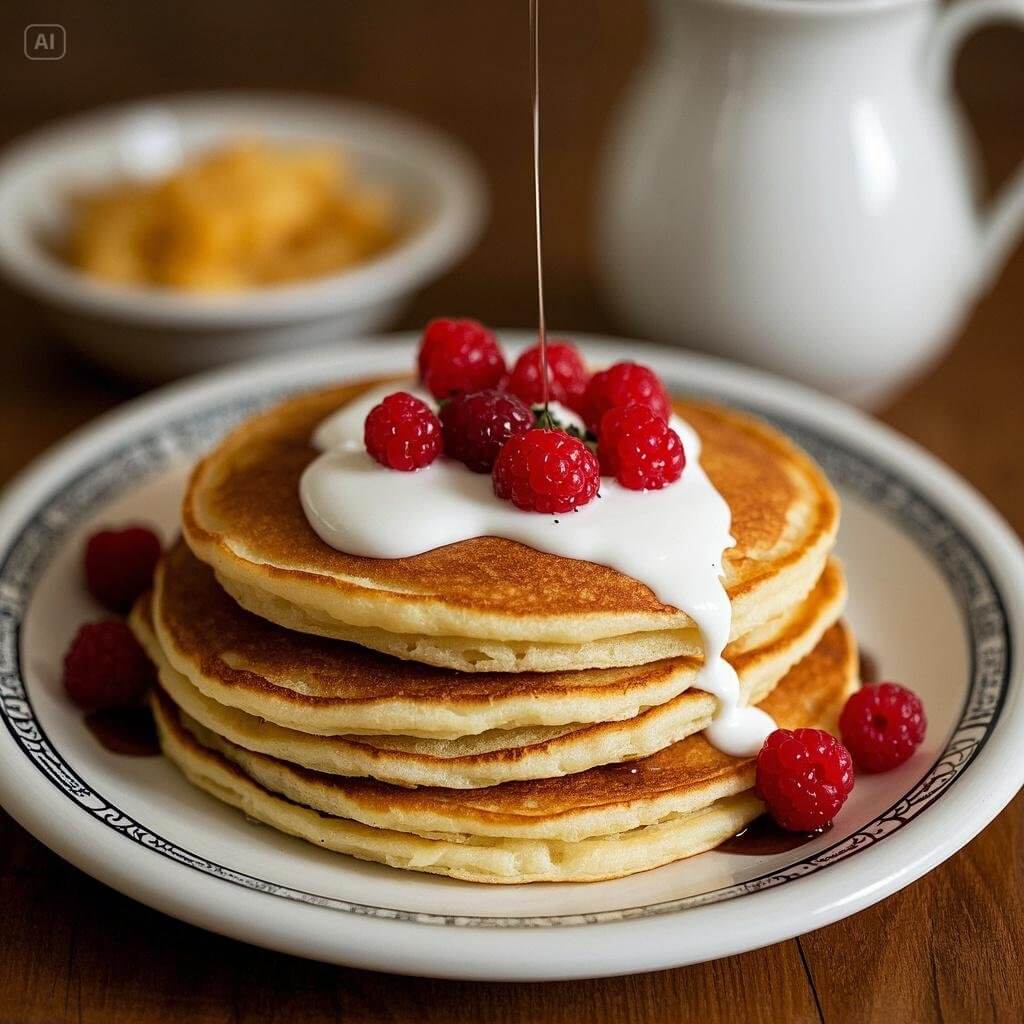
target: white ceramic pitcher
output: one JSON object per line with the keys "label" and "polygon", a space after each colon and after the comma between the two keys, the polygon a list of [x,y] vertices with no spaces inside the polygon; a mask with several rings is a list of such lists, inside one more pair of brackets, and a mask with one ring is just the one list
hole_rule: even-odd
{"label": "white ceramic pitcher", "polygon": [[635,80],[615,123],[599,196],[600,258],[610,295],[635,328],[658,339],[701,348],[785,373],[867,406],[878,402],[942,353],[972,299],[992,280],[1024,222],[1024,174],[1019,173],[991,208],[978,207],[972,157],[949,84],[958,43],[983,20],[1024,19],[1024,0],[962,0],[944,11],[934,0],[655,0],[652,55]]}

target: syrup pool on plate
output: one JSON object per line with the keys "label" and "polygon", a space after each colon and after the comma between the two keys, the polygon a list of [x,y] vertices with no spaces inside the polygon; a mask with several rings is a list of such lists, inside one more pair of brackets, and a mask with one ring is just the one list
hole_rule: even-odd
{"label": "syrup pool on plate", "polygon": [[155,723],[148,706],[103,709],[91,712],[84,717],[86,726],[99,743],[107,750],[113,753],[128,756],[159,756],[160,748]]}
{"label": "syrup pool on plate", "polygon": [[830,830],[831,825],[807,832],[798,832],[786,831],[766,813],[755,819],[740,832],[717,847],[718,851],[723,853],[753,856],[766,856],[789,852],[818,838]]}

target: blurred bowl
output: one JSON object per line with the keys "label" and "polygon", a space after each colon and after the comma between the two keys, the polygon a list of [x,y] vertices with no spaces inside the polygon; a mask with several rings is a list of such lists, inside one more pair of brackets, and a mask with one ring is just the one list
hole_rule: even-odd
{"label": "blurred bowl", "polygon": [[[436,131],[401,116],[355,103],[287,95],[226,93],[176,96],[109,108],[47,126],[12,145],[0,158],[0,273],[35,300],[62,334],[87,356],[120,373],[150,383],[242,358],[372,333],[388,325],[415,290],[440,275],[464,254],[479,235],[487,207],[482,175],[464,149]],[[68,228],[69,197],[77,191],[105,186],[119,179],[167,173],[193,153],[241,136],[276,142],[338,143],[355,164],[361,178],[394,191],[405,228],[397,242],[376,256],[349,269],[303,282],[230,293],[200,294],[164,289],[112,285],[94,280],[60,260],[53,250]]]}

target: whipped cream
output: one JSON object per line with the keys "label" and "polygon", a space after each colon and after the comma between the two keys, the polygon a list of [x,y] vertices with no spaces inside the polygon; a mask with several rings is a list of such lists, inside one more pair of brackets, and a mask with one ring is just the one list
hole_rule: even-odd
{"label": "whipped cream", "polygon": [[[731,605],[721,580],[723,552],[733,544],[730,509],[699,464],[700,440],[695,431],[676,415],[670,420],[683,442],[687,463],[680,480],[658,491],[634,492],[605,477],[598,497],[575,512],[554,516],[522,511],[494,495],[490,475],[474,473],[460,463],[443,457],[416,472],[398,472],[379,465],[365,450],[362,433],[367,412],[387,395],[403,389],[431,403],[430,397],[418,389],[392,384],[370,391],[324,420],[313,433],[312,444],[323,453],[308,466],[300,481],[300,499],[311,527],[330,547],[355,555],[378,558],[404,558],[481,535],[505,538],[554,555],[606,565],[649,586],[659,600],[690,615],[701,634],[705,661],[694,685],[718,698],[719,708],[705,735],[718,750],[733,756],[753,756],[776,725],[764,711],[740,705],[740,685],[733,667],[722,657],[731,630]],[[552,403],[552,413],[564,423],[580,421],[573,413]]]}

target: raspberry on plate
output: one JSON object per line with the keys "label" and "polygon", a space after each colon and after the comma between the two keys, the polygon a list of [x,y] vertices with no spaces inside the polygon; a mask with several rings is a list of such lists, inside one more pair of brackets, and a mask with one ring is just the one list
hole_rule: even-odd
{"label": "raspberry on plate", "polygon": [[507,374],[503,355],[493,334],[477,321],[465,319],[436,319],[428,324],[421,343],[418,360],[421,379],[434,398],[445,399],[459,392],[472,392],[499,386]]}
{"label": "raspberry on plate", "polygon": [[636,490],[657,490],[680,479],[685,463],[685,454],[679,434],[648,406],[634,405],[609,409],[602,417],[599,432],[598,455],[602,473],[613,476],[626,488]]}
{"label": "raspberry on plate", "polygon": [[663,419],[669,421],[670,406],[667,392],[659,377],[648,367],[632,362],[620,362],[592,376],[582,399],[581,412],[589,430],[597,434],[604,413],[610,408],[636,404],[647,406]]}
{"label": "raspberry on plate", "polygon": [[566,513],[587,504],[598,493],[600,474],[597,459],[582,441],[560,430],[533,428],[510,439],[502,449],[493,469],[493,486],[497,496],[510,501],[522,510],[554,514]]}
{"label": "raspberry on plate", "polygon": [[[549,341],[547,345],[547,355],[549,386],[549,399],[578,411],[588,383],[588,373],[582,358],[576,348],[567,342]],[[507,387],[509,391],[520,398],[529,405],[543,403],[542,371],[540,346],[537,345],[523,352],[515,363]]]}
{"label": "raspberry on plate", "polygon": [[757,758],[756,773],[756,793],[765,803],[771,815],[782,828],[789,831],[808,832],[823,828],[832,822],[854,786],[853,764],[850,753],[841,742],[824,730],[802,728],[794,730],[777,729],[768,736]]}
{"label": "raspberry on plate", "polygon": [[840,716],[840,732],[858,767],[868,772],[882,772],[895,768],[907,761],[924,739],[927,724],[922,702],[912,691],[895,683],[885,682],[864,687],[849,698]]}
{"label": "raspberry on plate", "polygon": [[533,413],[523,401],[511,394],[495,390],[486,390],[465,395],[458,395],[445,404],[440,413],[444,450],[447,455],[464,463],[474,472],[490,472],[503,446],[509,439],[530,429],[534,423]]}
{"label": "raspberry on plate", "polygon": [[64,687],[71,700],[85,711],[132,705],[143,696],[154,679],[153,665],[127,625],[120,620],[109,620],[81,626],[64,658]]}
{"label": "raspberry on plate", "polygon": [[161,555],[161,543],[156,534],[148,528],[136,526],[118,530],[103,530],[92,535],[87,542],[84,555],[84,571],[87,588],[94,598],[111,611],[121,614],[127,613],[139,596],[151,587],[154,572]]}
{"label": "raspberry on plate", "polygon": [[420,399],[405,392],[397,392],[388,396],[367,414],[364,429],[364,440],[367,451],[376,461],[389,468],[402,471],[412,471],[429,465],[439,454],[442,446],[440,421],[431,409]]}

